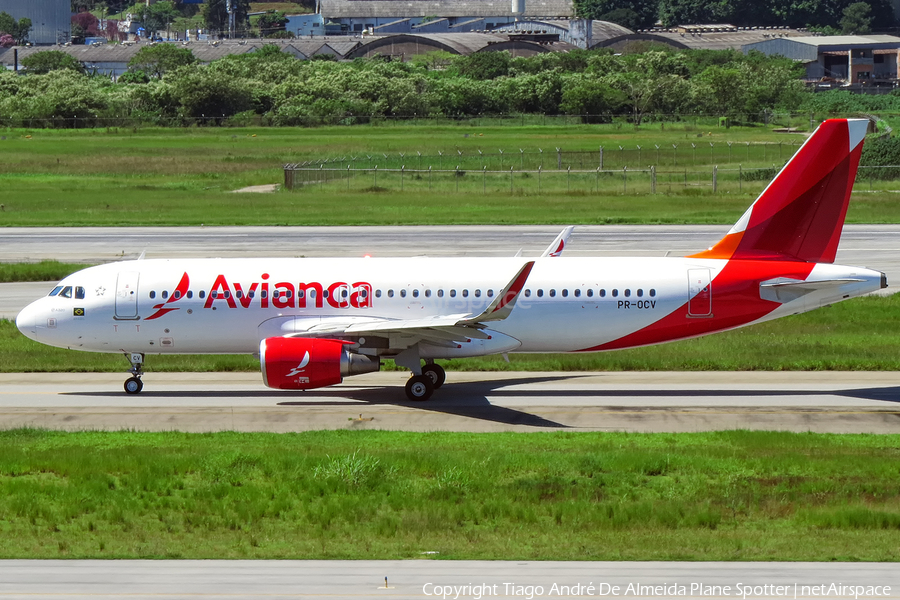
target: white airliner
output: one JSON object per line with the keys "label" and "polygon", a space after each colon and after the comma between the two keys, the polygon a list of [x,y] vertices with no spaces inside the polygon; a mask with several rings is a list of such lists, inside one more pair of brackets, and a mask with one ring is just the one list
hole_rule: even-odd
{"label": "white airliner", "polygon": [[866,120],[828,120],[819,127],[722,240],[704,252],[680,258],[596,258],[560,257],[571,229],[564,230],[540,258],[316,258],[135,260],[92,267],[67,276],[49,295],[30,304],[17,316],[17,327],[25,336],[49,345],[77,350],[122,353],[132,364],[125,392],[141,392],[144,355],[184,353],[258,353],[265,385],[281,389],[311,389],[340,383],[345,376],[376,371],[385,358],[413,371],[405,390],[411,400],[426,400],[444,383],[445,371],[434,360],[519,352],[591,352],[643,346],[704,335],[807,311],[887,286],[885,274],[866,268],[833,264],[868,124]]}

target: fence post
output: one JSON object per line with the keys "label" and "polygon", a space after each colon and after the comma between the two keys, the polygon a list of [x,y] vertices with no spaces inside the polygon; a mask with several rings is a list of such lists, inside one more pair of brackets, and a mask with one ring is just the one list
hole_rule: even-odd
{"label": "fence post", "polygon": [[567,192],[571,191],[570,179],[571,175],[571,166],[567,166]]}
{"label": "fence post", "polygon": [[561,149],[558,147],[556,148],[557,152],[557,169],[561,171]]}
{"label": "fence post", "polygon": [[486,184],[485,180],[486,174],[486,166],[487,165],[483,166],[483,194],[487,193],[486,192]]}
{"label": "fence post", "polygon": [[739,164],[739,192],[742,192],[742,164]]}
{"label": "fence post", "polygon": [[623,166],[623,194],[627,194],[627,166]]}
{"label": "fence post", "polygon": [[538,168],[538,177],[539,191],[539,195],[541,192],[541,178],[542,168],[540,165]]}
{"label": "fence post", "polygon": [[713,166],[712,181],[713,193],[716,194],[717,192],[717,165]]}
{"label": "fence post", "polygon": [[374,172],[373,187],[376,188],[377,188],[377,163],[374,167]]}
{"label": "fence post", "polygon": [[510,170],[510,189],[511,195],[513,192],[513,168],[511,165]]}
{"label": "fence post", "polygon": [[603,170],[604,157],[603,148],[601,145],[599,148],[599,170]]}
{"label": "fence post", "polygon": [[460,165],[457,165],[455,173],[456,185],[456,192],[458,193],[459,186],[460,172]]}
{"label": "fence post", "polygon": [[404,179],[405,165],[401,165],[401,192],[404,191]]}
{"label": "fence post", "polygon": [[432,187],[432,167],[430,164],[428,169],[429,175],[429,191],[431,191]]}
{"label": "fence post", "polygon": [[656,169],[655,165],[650,167],[651,183],[651,194],[656,194]]}
{"label": "fence post", "polygon": [[351,169],[350,165],[348,165],[347,170],[347,189],[349,192],[350,188],[351,174]]}

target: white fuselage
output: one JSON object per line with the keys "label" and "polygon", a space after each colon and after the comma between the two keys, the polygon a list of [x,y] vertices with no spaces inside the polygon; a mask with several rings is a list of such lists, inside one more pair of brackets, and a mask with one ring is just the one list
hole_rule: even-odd
{"label": "white fuselage", "polygon": [[[261,339],[312,331],[326,332],[330,324],[372,320],[417,320],[430,317],[476,314],[485,309],[527,259],[517,258],[398,258],[141,260],[115,263],[84,269],[60,282],[59,293],[37,300],[20,313],[17,324],[26,335],[48,345],[99,352],[182,353],[256,353]],[[489,324],[491,339],[462,344],[422,345],[421,358],[447,358],[507,352],[565,352],[595,350],[684,312],[685,323],[703,325],[697,332],[674,328],[660,338],[626,345],[640,345],[699,335],[806,310],[880,288],[882,274],[866,269],[825,264],[815,265],[808,279],[848,279],[846,283],[779,304],[752,298],[743,321],[741,301],[772,274],[757,275],[748,267],[748,281],[738,296],[732,289],[717,290],[716,279],[729,260],[688,258],[547,258],[538,259],[509,318]],[[404,346],[402,338],[383,343],[384,355]],[[716,317],[727,313],[731,317],[716,324]],[[759,303],[766,304],[765,316],[759,313]]]}

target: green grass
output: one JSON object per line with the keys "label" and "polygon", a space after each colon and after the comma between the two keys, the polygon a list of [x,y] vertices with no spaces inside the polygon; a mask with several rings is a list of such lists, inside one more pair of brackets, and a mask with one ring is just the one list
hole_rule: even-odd
{"label": "green grass", "polygon": [[[766,182],[746,182],[739,191],[730,168],[770,167],[788,157],[795,146],[786,145],[778,158],[777,142],[798,142],[762,128],[717,129],[688,123],[626,127],[619,125],[567,125],[467,124],[402,124],[312,128],[232,128],[65,130],[8,130],[0,138],[1,187],[0,226],[175,225],[372,225],[479,223],[491,224],[525,223],[731,223],[736,221]],[[425,177],[415,187],[409,174],[401,185],[398,175],[380,175],[378,181],[368,173],[357,173],[347,191],[345,181],[270,194],[232,194],[242,187],[283,182],[282,164],[309,161],[357,157],[356,168],[369,164],[368,156],[381,167],[419,166],[418,151],[431,163],[443,151],[449,169],[462,162],[467,171],[457,193],[455,177],[436,183],[424,202]],[[705,145],[716,143],[722,153],[688,152],[676,155],[675,171],[687,169],[689,185],[685,190],[683,173],[663,174],[670,159],[662,152],[657,195],[650,195],[647,175],[632,174],[624,185],[615,174],[597,177],[556,172],[556,147],[571,153],[628,146],[627,153],[610,150],[605,154],[605,167],[619,169],[621,162],[644,167],[656,161],[655,152],[635,148]],[[856,193],[847,218],[851,222],[900,222],[900,203],[890,184],[875,183],[873,193]],[[510,194],[507,175],[482,183],[476,163],[467,166],[458,153],[501,171],[521,162],[520,148],[532,162],[540,155],[547,169],[541,178],[517,174]],[[754,145],[749,159],[735,150],[730,163],[723,150],[727,142],[772,142],[767,152]],[[714,196],[709,188],[712,162],[720,165],[721,192]],[[574,168],[593,168],[594,158],[579,158]],[[491,158],[481,161],[479,150]],[[499,150],[507,157],[501,164]]]}
{"label": "green grass", "polygon": [[14,430],[0,433],[0,558],[111,558],[409,559],[427,555],[441,559],[897,561],[900,500],[897,484],[900,436],[802,434],[740,431],[692,434],[556,433],[511,434],[419,433],[348,431],[289,434],[78,433]]}
{"label": "green grass", "polygon": [[45,260],[35,263],[0,263],[0,283],[19,282],[57,281],[76,271],[86,268],[87,265],[75,263],[63,263],[53,260]]}
{"label": "green grass", "polygon": [[[854,299],[807,313],[741,329],[696,339],[650,347],[602,353],[580,354],[511,354],[509,364],[498,356],[440,362],[450,370],[500,371],[507,370],[619,371],[624,370],[900,370],[900,330],[895,324],[900,308],[900,295]],[[21,336],[11,321],[0,321],[0,372],[119,372],[128,367],[125,359],[118,355],[86,353],[48,347]],[[148,357],[145,367],[148,372],[196,371],[257,371],[260,365],[254,357],[239,355],[171,355]]]}

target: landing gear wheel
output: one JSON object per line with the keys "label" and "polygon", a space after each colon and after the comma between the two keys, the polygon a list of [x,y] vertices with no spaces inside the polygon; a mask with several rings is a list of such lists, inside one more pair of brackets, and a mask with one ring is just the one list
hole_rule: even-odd
{"label": "landing gear wheel", "polygon": [[137,394],[141,392],[143,387],[143,384],[140,378],[136,377],[131,377],[125,381],[124,386],[126,393],[131,394]]}
{"label": "landing gear wheel", "polygon": [[434,389],[439,389],[444,383],[446,379],[446,372],[440,365],[431,363],[423,366],[422,369],[423,375],[429,376],[432,380]]}
{"label": "landing gear wheel", "polygon": [[413,401],[425,401],[430,398],[434,390],[434,386],[431,377],[425,374],[411,377],[407,382],[405,388],[406,394],[409,399]]}

